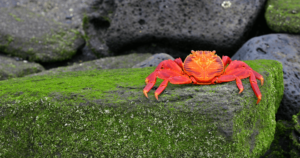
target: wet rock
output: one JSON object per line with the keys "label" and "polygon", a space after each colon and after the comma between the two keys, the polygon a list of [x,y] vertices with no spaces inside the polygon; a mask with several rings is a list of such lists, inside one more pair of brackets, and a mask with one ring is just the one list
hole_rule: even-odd
{"label": "wet rock", "polygon": [[300,11],[299,6],[300,8],[299,0],[289,0],[288,3],[284,0],[268,0],[266,5],[266,9],[265,16],[268,26],[273,30],[277,32],[296,33],[300,33]]}
{"label": "wet rock", "polygon": [[265,59],[269,59],[276,60],[281,62],[283,66],[284,84],[284,95],[279,109],[276,116],[277,120],[280,119],[284,119],[291,120],[293,115],[298,114],[300,107],[300,51],[300,35],[280,34],[271,34],[253,38],[244,44],[232,58],[234,60],[244,60]]}
{"label": "wet rock", "polygon": [[13,8],[0,8],[0,51],[10,55],[19,57],[29,61],[47,62],[51,62],[65,60],[70,58],[76,53],[77,49],[81,47],[85,43],[79,31],[65,24],[59,23],[44,17],[28,10],[22,7],[15,7]]}
{"label": "wet rock", "polygon": [[133,68],[137,68],[150,67],[154,67],[158,66],[159,63],[165,60],[172,59],[170,60],[174,60],[174,58],[168,54],[164,53],[159,53],[157,54],[156,54],[152,56],[146,60],[139,63],[132,67]]}
{"label": "wet rock", "polygon": [[[155,43],[161,47],[168,47],[173,49],[166,52],[172,56],[176,55],[185,56],[189,53],[191,49],[196,50],[216,50],[219,55],[227,55],[231,56],[242,44],[246,39],[257,16],[262,9],[265,1],[241,1],[237,0],[229,1],[206,0],[202,1],[195,0],[185,1],[178,0],[172,1],[162,1],[156,0],[152,1],[128,0],[117,1],[103,0],[96,0],[87,11],[84,26],[89,44],[93,50],[104,56],[121,53],[120,51],[135,48],[142,45],[146,46],[151,43]],[[111,54],[104,54],[101,51],[106,49],[106,45],[112,51]]]}

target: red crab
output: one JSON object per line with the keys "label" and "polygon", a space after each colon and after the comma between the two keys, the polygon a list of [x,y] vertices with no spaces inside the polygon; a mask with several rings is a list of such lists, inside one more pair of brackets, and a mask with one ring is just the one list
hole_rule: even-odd
{"label": "red crab", "polygon": [[[256,79],[260,80],[262,86],[264,81],[263,76],[258,73],[252,69],[245,63],[242,61],[235,60],[233,61],[227,56],[223,56],[222,59],[219,56],[215,55],[216,51],[194,51],[192,50],[190,55],[188,55],[183,63],[180,57],[174,60],[165,60],[160,63],[155,70],[147,77],[145,81],[147,85],[143,90],[144,95],[148,98],[147,94],[152,88],[155,85],[157,77],[164,80],[155,92],[155,96],[158,101],[158,96],[166,87],[169,82],[173,84],[191,84],[189,83],[204,85],[214,84],[219,83],[228,82],[236,80],[236,83],[240,93],[244,90],[241,80],[245,78],[250,77],[250,83],[255,94],[258,99],[256,104],[260,103],[261,97],[261,93],[257,84]],[[226,68],[224,67],[229,64]]]}

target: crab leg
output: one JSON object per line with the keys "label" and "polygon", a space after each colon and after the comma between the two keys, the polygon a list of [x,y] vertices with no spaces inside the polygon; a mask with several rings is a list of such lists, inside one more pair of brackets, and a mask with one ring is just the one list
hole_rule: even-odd
{"label": "crab leg", "polygon": [[156,75],[155,78],[153,80],[149,81],[146,80],[146,83],[148,83],[144,89],[143,90],[144,95],[148,98],[148,95],[147,94],[152,88],[155,84],[156,82]]}
{"label": "crab leg", "polygon": [[[235,80],[236,80],[237,87],[238,87],[240,91],[239,93],[241,93],[243,90],[244,89],[242,83],[240,79],[243,79],[249,77],[250,83],[253,90],[255,94],[258,99],[256,104],[258,104],[260,102],[261,98],[261,93],[257,84],[256,78],[255,74],[254,74],[252,69],[248,70],[242,69],[237,69],[233,71],[232,71],[227,75],[222,75],[212,80],[212,81],[214,85],[214,82],[218,83],[229,82]],[[229,75],[232,74],[238,74],[237,76],[235,75]],[[263,83],[263,79],[262,77],[262,81]]]}
{"label": "crab leg", "polygon": [[[261,85],[263,85],[264,80],[262,75],[261,75],[255,71],[249,66],[245,63],[241,61],[234,60],[233,62],[232,60],[226,69],[225,72],[226,75],[231,74],[236,74],[236,72],[240,71],[244,71],[249,70],[254,73],[256,79],[260,80],[261,81]],[[250,75],[246,77],[244,78],[246,78],[250,76]],[[239,76],[241,75],[236,75]]]}
{"label": "crab leg", "polygon": [[181,75],[182,76],[177,76],[171,77],[167,79],[166,79],[163,81],[155,92],[155,96],[158,101],[158,95],[162,93],[162,91],[166,88],[169,81],[171,82],[169,83],[176,84],[189,84],[193,81],[187,76]]}
{"label": "crab leg", "polygon": [[[170,77],[171,76],[175,76],[182,75],[183,73],[182,68],[179,64],[181,63],[182,66],[182,60],[179,58],[178,58],[174,60],[175,61],[168,59],[170,60],[165,60],[160,63],[156,68],[154,72],[153,72],[147,77],[145,81],[147,85],[146,86],[143,90],[144,95],[148,98],[148,97],[147,93],[152,89],[156,82],[156,78],[166,79]],[[161,73],[162,72],[164,73]]]}
{"label": "crab leg", "polygon": [[232,63],[231,62],[231,58],[227,56],[222,56],[222,60],[224,67],[228,64]]}
{"label": "crab leg", "polygon": [[[256,78],[254,73],[251,71],[250,72],[250,78],[249,78],[251,86],[255,94],[258,99],[256,104],[258,104],[260,102],[261,98],[261,93],[257,84]],[[260,83],[263,83],[263,79],[262,82]]]}
{"label": "crab leg", "polygon": [[234,75],[221,75],[221,76],[214,78],[212,81],[213,84],[217,83],[230,82],[236,80],[236,84],[239,90],[240,90],[239,93],[240,94],[244,89],[240,78]]}
{"label": "crab leg", "polygon": [[147,94],[152,88],[155,84],[156,83],[156,79],[158,71],[161,69],[164,62],[165,61],[161,62],[156,68],[155,71],[150,74],[145,80],[146,84],[147,84],[145,88],[143,90],[144,95],[148,98],[148,95]]}
{"label": "crab leg", "polygon": [[264,80],[263,76],[256,72],[257,71],[252,70],[252,71],[255,76],[255,78],[261,81],[261,85],[263,85],[264,81]]}

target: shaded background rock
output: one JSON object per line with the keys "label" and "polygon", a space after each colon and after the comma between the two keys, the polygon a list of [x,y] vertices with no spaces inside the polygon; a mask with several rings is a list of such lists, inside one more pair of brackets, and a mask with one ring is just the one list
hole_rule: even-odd
{"label": "shaded background rock", "polygon": [[244,60],[265,59],[269,59],[276,60],[281,62],[283,66],[284,82],[284,87],[285,87],[283,99],[280,107],[276,116],[277,120],[283,119],[287,120],[291,120],[293,115],[298,114],[300,107],[300,46],[300,36],[296,35],[284,34],[273,34],[271,35],[266,35],[253,38],[244,44],[237,52],[233,57],[232,55],[232,60]]}
{"label": "shaded background rock", "polygon": [[145,60],[133,66],[132,68],[136,68],[151,67],[155,67],[161,62],[164,60],[169,60],[167,59],[173,60],[175,59],[171,56],[165,53],[160,53],[158,54],[152,55],[152,56]]}
{"label": "shaded background rock", "polygon": [[17,7],[13,9],[4,8],[0,8],[0,22],[0,50],[5,53],[14,56],[20,57],[29,61],[44,62],[62,61],[70,58],[76,53],[77,49],[83,46],[84,40],[78,31],[70,28],[70,27],[43,17],[30,11],[25,8]]}
{"label": "shaded background rock", "polygon": [[[105,43],[110,48],[112,54],[101,54],[106,55],[119,54],[121,50],[132,49],[142,45],[147,46],[150,44],[155,44],[160,47],[169,49],[165,52],[174,57],[184,57],[190,52],[191,48],[194,50],[216,50],[219,55],[227,55],[231,56],[247,39],[260,12],[262,12],[265,1],[237,1],[239,0],[230,1],[228,7],[222,7],[223,1],[217,0],[209,0],[199,1],[195,0],[189,1],[181,1],[177,0],[169,1],[142,1],[138,0],[130,1],[126,0],[120,1],[96,0],[87,12],[86,22],[84,26],[87,36],[89,37],[88,42],[94,51],[100,46],[102,47]],[[98,41],[98,44],[93,43]]]}
{"label": "shaded background rock", "polygon": [[[45,75],[56,74],[61,72],[80,71],[84,71],[106,69],[130,68],[134,67],[138,67],[141,65],[145,65],[139,62],[144,60],[149,61],[148,59],[152,56],[151,55],[150,53],[141,54],[133,53],[131,54],[118,56],[101,58],[101,59],[90,61],[77,64],[72,64],[74,65],[70,66],[55,68],[45,71],[39,73],[35,73],[27,76]],[[158,60],[159,61],[162,59]]]}
{"label": "shaded background rock", "polygon": [[288,3],[284,0],[268,0],[267,4],[266,5],[266,10],[265,15],[268,26],[273,30],[277,32],[292,33],[300,33],[300,15],[299,17],[300,9],[300,5],[299,0],[289,0]]}

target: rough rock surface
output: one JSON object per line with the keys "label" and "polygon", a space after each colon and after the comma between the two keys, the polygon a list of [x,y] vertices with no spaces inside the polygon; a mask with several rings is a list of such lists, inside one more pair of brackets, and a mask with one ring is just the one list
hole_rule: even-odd
{"label": "rough rock surface", "polygon": [[71,25],[71,27],[78,30],[83,33],[82,30],[82,20],[83,16],[82,11],[86,9],[91,2],[90,0],[63,0],[65,1],[57,0],[1,0],[0,4],[0,8],[8,8],[13,9],[16,7],[22,7],[27,9],[35,13],[43,16],[49,19],[52,19],[58,22],[65,24]]}
{"label": "rough rock surface", "polygon": [[13,59],[8,57],[0,56],[0,80],[5,80],[11,78],[22,77],[30,74],[37,73],[38,73],[45,70],[44,69],[40,64],[36,63],[32,63],[25,61],[17,61]]}
{"label": "rough rock surface", "polygon": [[[240,1],[240,0],[225,1],[215,0],[204,0],[200,1],[196,0],[183,1],[181,0],[165,1],[155,0],[151,1],[147,0],[125,0],[119,1],[101,0],[97,0],[92,3],[90,8],[87,12],[84,22],[84,27],[88,40],[89,46],[98,54],[106,56],[116,54],[121,50],[134,48],[138,46],[155,44],[161,47],[167,47],[171,49],[167,53],[173,56],[186,56],[185,52],[189,52],[191,49],[198,50],[216,50],[221,55],[227,55],[231,56],[243,43],[249,35],[251,28],[259,13],[263,8],[265,0]],[[112,52],[105,54],[102,51],[109,48]]]}
{"label": "rough rock surface", "polygon": [[300,138],[299,140],[300,136],[300,113],[296,114],[298,115],[293,115],[293,122],[294,128],[292,132],[290,133],[290,137],[292,140],[292,151],[291,149],[290,154],[292,158],[296,158],[300,157]]}
{"label": "rough rock surface", "polygon": [[253,38],[244,44],[232,58],[234,60],[244,60],[265,59],[269,59],[276,60],[281,62],[283,66],[284,84],[284,94],[282,102],[280,107],[276,116],[277,120],[284,119],[291,120],[293,115],[297,114],[300,109],[300,36],[295,35],[283,34],[274,34],[270,35],[266,35]]}
{"label": "rough rock surface", "polygon": [[0,51],[8,54],[22,58],[26,60],[32,61],[47,62],[59,61],[71,58],[76,52],[78,48],[82,47],[84,43],[83,39],[78,31],[69,27],[68,25],[62,24],[46,18],[33,12],[21,7],[11,9],[7,8],[0,8]]}
{"label": "rough rock surface", "polygon": [[[276,129],[274,139],[270,147],[266,153],[262,156],[259,158],[286,158],[291,157],[291,152],[292,152],[293,147],[292,140],[290,136],[294,129],[294,125],[293,121],[281,120],[280,120],[276,122]],[[293,158],[298,158],[296,157],[292,157]]]}
{"label": "rough rock surface", "polygon": [[139,65],[140,61],[146,60],[150,58],[152,54],[147,53],[143,54],[132,53],[132,54],[117,56],[111,57],[107,57],[91,61],[75,64],[71,66],[70,66],[55,68],[37,73],[29,75],[27,76],[47,75],[53,74],[57,74],[62,72],[66,72],[85,71],[93,70],[110,69],[130,68],[131,68],[137,65]]}
{"label": "rough rock surface", "polygon": [[[262,101],[256,106],[256,99],[248,79],[242,80],[245,90],[239,95],[235,81],[216,85],[175,85],[169,84],[166,91],[160,95],[158,102],[154,97],[154,90],[149,92],[149,100],[144,95],[141,89],[145,86],[144,78],[156,68],[117,69],[111,70],[84,71],[73,73],[63,73],[55,75],[47,75],[21,78],[0,82],[0,112],[1,123],[0,136],[1,147],[5,150],[4,157],[14,157],[18,156],[31,157],[47,156],[52,157],[56,156],[60,157],[93,156],[97,157],[101,155],[138,157],[142,155],[148,157],[174,157],[178,156],[197,157],[257,157],[261,155],[267,150],[273,139],[276,124],[275,119],[275,114],[279,106],[283,94],[282,69],[281,63],[273,60],[259,60],[255,61],[245,61],[249,66],[264,76],[265,80],[264,85],[259,87],[262,93]],[[156,87],[162,81],[158,81]]]}
{"label": "rough rock surface", "polygon": [[154,67],[158,66],[159,63],[165,60],[172,59],[170,60],[174,60],[174,58],[168,54],[164,53],[157,53],[159,54],[155,54],[150,57],[144,61],[141,62],[133,66],[133,68],[137,68],[150,67]]}
{"label": "rough rock surface", "polygon": [[274,31],[284,33],[284,32],[289,33],[300,33],[300,5],[299,0],[288,0],[290,1],[282,0],[268,0],[266,5],[266,9],[265,16],[268,26]]}

